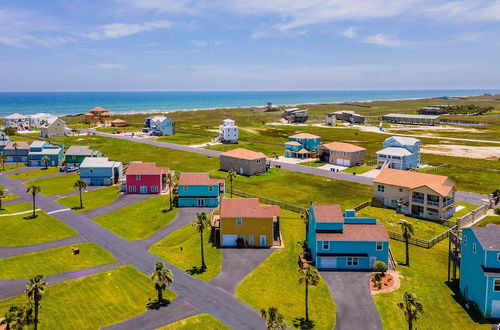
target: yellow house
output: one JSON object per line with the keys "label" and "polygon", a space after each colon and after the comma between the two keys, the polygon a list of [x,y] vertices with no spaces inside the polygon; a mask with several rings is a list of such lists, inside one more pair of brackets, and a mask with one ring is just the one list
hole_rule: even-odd
{"label": "yellow house", "polygon": [[279,241],[279,222],[280,210],[279,206],[273,205],[260,205],[258,199],[254,198],[222,198],[220,205],[220,241],[222,246],[228,247],[237,245],[237,239],[242,238],[245,246],[254,247],[271,247],[275,241]]}

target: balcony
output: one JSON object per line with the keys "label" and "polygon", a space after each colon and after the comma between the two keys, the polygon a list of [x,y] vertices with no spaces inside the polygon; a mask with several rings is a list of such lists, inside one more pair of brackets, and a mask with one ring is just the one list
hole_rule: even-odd
{"label": "balcony", "polygon": [[428,200],[427,203],[427,205],[434,206],[439,206],[439,202],[437,201]]}
{"label": "balcony", "polygon": [[422,198],[412,197],[412,202],[422,204],[424,204],[424,199]]}
{"label": "balcony", "polygon": [[443,207],[444,207],[454,204],[454,200],[452,199],[448,200],[445,200],[443,203]]}
{"label": "balcony", "polygon": [[437,217],[435,218],[439,217],[439,213],[437,212],[431,211],[427,211],[427,216],[430,217]]}

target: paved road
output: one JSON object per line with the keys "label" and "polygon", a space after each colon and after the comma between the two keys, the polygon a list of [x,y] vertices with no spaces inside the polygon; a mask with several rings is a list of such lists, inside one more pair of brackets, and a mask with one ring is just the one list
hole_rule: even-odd
{"label": "paved road", "polygon": [[83,212],[82,212],[85,216],[93,219],[100,216],[133,204],[149,199],[158,195],[146,194],[121,194],[116,200],[109,204],[102,207]]}
{"label": "paved road", "polygon": [[5,258],[39,251],[70,245],[84,243],[89,241],[87,239],[79,235],[74,236],[69,238],[53,241],[42,243],[24,246],[10,247],[0,247],[0,258]]}
{"label": "paved road", "polygon": [[234,295],[237,286],[249,273],[257,267],[277,249],[249,249],[223,248],[223,263],[221,273],[211,280],[211,283]]}
{"label": "paved road", "polygon": [[[68,210],[52,213],[51,215],[79,232],[84,237],[90,241],[96,243],[113,254],[120,264],[130,264],[145,274],[149,275],[155,262],[164,262],[166,266],[171,269],[175,279],[172,289],[186,302],[202,312],[211,314],[232,328],[241,329],[265,329],[265,325],[257,311],[237,299],[232,295],[219,288],[190,276],[181,270],[126,240],[100,226],[84,215]],[[37,206],[46,212],[61,210],[65,208],[47,196],[39,195],[37,199]],[[25,187],[21,182],[4,176],[0,176],[0,183],[6,187],[13,193],[24,191]],[[164,313],[169,313],[166,308]]]}
{"label": "paved road", "polygon": [[321,275],[327,284],[329,288],[331,295],[336,305],[337,322],[335,330],[369,329],[376,330],[382,330],[382,324],[376,307],[370,292],[369,283],[370,272],[328,272],[322,271]]}

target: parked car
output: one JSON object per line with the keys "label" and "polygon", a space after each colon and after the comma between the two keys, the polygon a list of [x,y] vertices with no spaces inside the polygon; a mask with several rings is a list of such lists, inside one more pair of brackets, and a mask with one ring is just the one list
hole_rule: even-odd
{"label": "parked car", "polygon": [[75,166],[73,166],[66,169],[67,174],[68,173],[74,172],[78,171],[79,168]]}
{"label": "parked car", "polygon": [[59,170],[61,172],[65,172],[66,170],[66,168],[64,167],[60,167]]}

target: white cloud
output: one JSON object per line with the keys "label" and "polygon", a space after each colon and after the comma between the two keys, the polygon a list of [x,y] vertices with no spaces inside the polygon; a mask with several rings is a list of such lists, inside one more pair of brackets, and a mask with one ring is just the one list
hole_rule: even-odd
{"label": "white cloud", "polygon": [[117,23],[101,26],[98,31],[93,32],[87,35],[90,39],[100,40],[112,38],[117,38],[129,36],[143,32],[158,29],[163,29],[171,27],[172,23],[168,21],[163,20],[159,21],[155,21],[147,22],[140,24]]}
{"label": "white cloud", "polygon": [[343,31],[342,31],[341,35],[345,37],[350,38],[352,39],[357,37],[358,36],[357,29],[353,27],[351,27],[347,29]]}
{"label": "white cloud", "polygon": [[407,42],[399,40],[394,39],[390,36],[382,33],[377,33],[379,34],[370,35],[362,38],[360,42],[371,44],[373,44],[385,46],[398,48],[399,47],[408,47],[410,44]]}
{"label": "white cloud", "polygon": [[204,47],[213,46],[217,46],[221,45],[221,42],[217,40],[193,40],[192,43],[195,47]]}
{"label": "white cloud", "polygon": [[94,66],[97,68],[109,70],[119,69],[123,68],[123,65],[114,63],[99,63]]}

